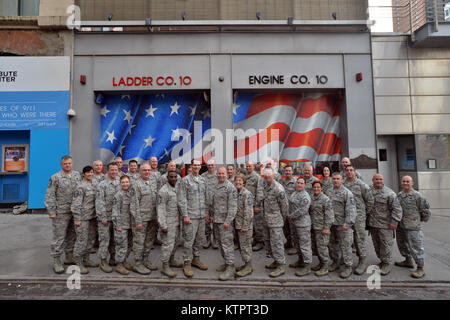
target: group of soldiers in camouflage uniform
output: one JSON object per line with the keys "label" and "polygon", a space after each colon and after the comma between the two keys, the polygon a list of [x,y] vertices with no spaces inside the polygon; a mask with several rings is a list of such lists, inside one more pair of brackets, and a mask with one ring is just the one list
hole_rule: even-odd
{"label": "group of soldiers in camouflage uniform", "polygon": [[[168,164],[166,173],[162,175],[157,169],[158,163],[155,156],[139,167],[137,161],[131,160],[127,174],[121,171],[122,159],[118,157],[106,167],[106,174],[102,173],[103,164],[99,161],[83,168],[82,174],[72,170],[72,158],[64,155],[61,162],[62,170],[51,176],[45,198],[45,204],[52,222],[53,234],[51,253],[54,259],[53,267],[54,273],[64,273],[61,257],[65,250],[64,264],[77,264],[82,274],[89,273],[88,267],[98,267],[107,273],[115,271],[125,275],[132,271],[143,275],[159,268],[148,260],[155,241],[161,240],[161,273],[171,278],[177,275],[171,268],[182,268],[185,277],[193,277],[193,266],[201,270],[207,270],[208,266],[200,260],[201,248],[219,248],[224,261],[217,269],[221,281],[249,275],[253,272],[252,253],[265,248],[267,257],[273,258],[273,262],[266,265],[270,277],[279,277],[285,273],[286,260],[285,253],[298,255],[298,260],[288,266],[300,269],[294,273],[300,277],[315,271],[315,276],[322,276],[339,269],[341,278],[347,278],[353,273],[360,275],[366,271],[366,229],[371,235],[376,254],[380,261],[380,274],[387,275],[390,271],[392,249],[395,235],[400,252],[406,260],[394,263],[401,267],[414,268],[414,260],[418,268],[410,275],[416,278],[424,277],[423,240],[421,222],[428,220],[431,214],[428,202],[421,194],[413,189],[413,180],[408,175],[402,178],[402,191],[397,195],[383,183],[383,175],[375,174],[369,188],[347,158],[342,159],[343,172],[331,172],[327,166],[323,171],[324,177],[321,181],[313,175],[313,168],[307,164],[304,169],[304,177],[294,178],[292,165],[285,166],[285,178],[276,172],[273,159],[266,162],[262,178],[255,170],[255,165],[249,160],[243,171],[235,175],[234,165],[217,168],[213,159],[207,162],[208,171],[200,175],[201,163],[197,160],[192,161],[189,173],[182,180],[173,161]],[[100,265],[89,258],[97,242]],[[238,248],[244,265],[235,267],[234,252]],[[183,263],[175,259],[176,248],[182,243]],[[353,246],[358,257],[358,265],[353,269]],[[127,260],[132,251],[134,256],[134,264],[129,264]],[[318,257],[319,263],[313,267],[313,254]]]}

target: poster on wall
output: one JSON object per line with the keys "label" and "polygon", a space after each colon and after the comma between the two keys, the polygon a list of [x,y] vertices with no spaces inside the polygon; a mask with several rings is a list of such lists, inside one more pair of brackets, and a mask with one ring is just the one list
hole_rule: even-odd
{"label": "poster on wall", "polygon": [[2,167],[2,172],[21,172],[28,171],[28,145],[2,145],[2,160],[3,158]]}

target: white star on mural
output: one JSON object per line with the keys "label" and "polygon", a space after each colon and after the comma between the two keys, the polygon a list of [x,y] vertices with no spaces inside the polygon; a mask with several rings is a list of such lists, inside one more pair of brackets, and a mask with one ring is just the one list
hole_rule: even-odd
{"label": "white star on mural", "polygon": [[234,102],[232,108],[233,106],[233,114],[236,115],[237,115],[237,109],[241,106],[235,103]]}
{"label": "white star on mural", "polygon": [[151,116],[154,118],[154,112],[159,108],[153,108],[153,107],[151,104],[148,109],[146,109],[145,108],[146,114],[147,112],[146,117]]}
{"label": "white star on mural", "polygon": [[157,139],[153,138],[152,137],[150,134],[149,138],[143,140],[147,143],[146,144],[144,148],[150,146],[152,149],[152,143]]}
{"label": "white star on mural", "polygon": [[181,135],[179,128],[178,127],[174,130],[172,130],[172,139],[173,141],[177,141]]}
{"label": "white star on mural", "polygon": [[107,114],[108,113],[112,111],[108,110],[106,104],[101,110],[101,116],[105,116],[106,118]]}
{"label": "white star on mural", "polygon": [[129,130],[129,135],[133,134],[132,133],[132,129],[137,126],[135,125],[131,125],[130,129]]}
{"label": "white star on mural", "polygon": [[196,108],[198,107],[189,107],[191,110],[190,116],[194,116],[196,111]]}
{"label": "white star on mural", "polygon": [[114,130],[111,132],[106,131],[106,132],[108,136],[107,140],[105,141],[108,142],[108,141],[111,142],[113,144],[115,139],[117,139],[114,135]]}
{"label": "white star on mural", "polygon": [[171,110],[170,116],[174,113],[176,113],[178,116],[178,110],[181,106],[177,104],[177,103],[176,101],[174,105],[170,106]]}
{"label": "white star on mural", "polygon": [[129,125],[131,120],[132,120],[131,111],[132,110],[128,111],[124,110],[126,109],[121,110],[125,113],[125,118],[122,120],[126,120],[128,123]]}
{"label": "white star on mural", "polygon": [[125,94],[127,95],[121,95],[121,99],[125,99],[123,98],[128,97],[129,100],[131,100],[130,94]]}
{"label": "white star on mural", "polygon": [[211,117],[210,110],[208,109],[204,110],[202,113],[203,115],[203,119],[205,119],[209,117]]}

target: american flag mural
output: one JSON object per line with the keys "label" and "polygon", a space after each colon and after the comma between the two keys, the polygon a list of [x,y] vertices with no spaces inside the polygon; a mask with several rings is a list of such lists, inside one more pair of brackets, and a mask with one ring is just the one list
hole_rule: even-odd
{"label": "american flag mural", "polygon": [[[210,155],[209,149],[203,147],[203,140],[208,138],[211,126],[211,116],[210,107],[206,93],[196,93],[192,94],[149,94],[145,95],[127,94],[121,95],[105,94],[101,106],[101,140],[100,144],[101,158],[104,163],[111,161],[116,156],[121,156],[125,161],[133,159],[140,161],[147,161],[152,156],[156,156],[159,162],[165,163],[171,160],[181,160],[185,163],[189,163],[191,157],[189,152],[197,145],[201,144],[204,152]],[[194,123],[198,121],[202,124],[200,134],[194,135],[195,128]],[[186,146],[172,158],[172,151],[182,144]],[[183,158],[184,153],[187,157]]]}
{"label": "american flag mural", "polygon": [[[235,158],[239,164],[253,157],[262,163],[271,157],[270,148],[278,148],[279,160],[284,162],[297,161],[339,161],[341,152],[341,145],[339,119],[339,108],[340,98],[339,94],[330,93],[280,94],[259,94],[244,92],[236,92],[234,96],[233,111],[234,128],[243,130],[256,129],[267,129],[269,138],[259,139],[262,132],[258,132],[253,135],[235,140]],[[278,137],[270,140],[270,133],[278,129]]]}

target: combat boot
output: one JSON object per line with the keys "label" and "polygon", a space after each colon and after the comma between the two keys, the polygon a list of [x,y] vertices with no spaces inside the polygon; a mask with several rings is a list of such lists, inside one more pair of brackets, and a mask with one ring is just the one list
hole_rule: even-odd
{"label": "combat boot", "polygon": [[101,259],[100,268],[103,272],[107,273],[111,273],[113,270],[109,264],[108,264],[106,259]]}
{"label": "combat boot", "polygon": [[224,281],[229,280],[233,280],[234,278],[234,265],[226,265],[225,271],[219,275],[219,280]]}
{"label": "combat boot", "polygon": [[148,255],[144,255],[143,258],[143,263],[146,268],[152,271],[154,271],[158,270],[158,267],[157,266],[150,263],[148,259]]}
{"label": "combat boot", "polygon": [[278,263],[275,261],[271,262],[273,263],[267,264],[266,263],[265,268],[270,269],[276,269],[278,267]]}
{"label": "combat boot", "polygon": [[223,264],[221,265],[217,268],[216,269],[217,272],[224,272],[226,268],[226,266],[227,265]]}
{"label": "combat boot", "polygon": [[204,249],[208,249],[211,245],[211,236],[207,236],[204,245],[203,243],[203,247]]}
{"label": "combat boot", "polygon": [[326,264],[324,264],[319,270],[315,272],[315,275],[321,277],[319,276],[324,276],[328,274],[329,270],[328,272],[328,265]]}
{"label": "combat boot", "polygon": [[260,242],[256,243],[252,248],[253,252],[254,250],[255,252],[260,250],[263,249],[263,244]]}
{"label": "combat boot", "polygon": [[110,256],[109,265],[112,266],[117,266],[117,261],[116,263],[115,256],[113,255]]}
{"label": "combat boot", "polygon": [[89,259],[89,253],[83,256],[83,262],[84,266],[90,268],[94,268],[99,267],[99,264]]}
{"label": "combat boot", "polygon": [[208,268],[208,266],[202,262],[201,261],[199,257],[198,256],[194,256],[193,261],[192,259],[191,265],[196,267],[201,270],[207,270]]}
{"label": "combat boot", "polygon": [[58,274],[60,274],[64,273],[64,268],[61,262],[60,257],[54,257],[53,271]]}
{"label": "combat boot", "polygon": [[240,271],[244,268],[246,264],[244,263],[243,265],[239,266],[236,267],[236,271]]}
{"label": "combat boot", "polygon": [[311,273],[311,266],[312,265],[308,264],[306,265],[299,270],[300,271],[295,272],[295,275],[299,277],[304,276],[305,276]]}
{"label": "combat boot", "polygon": [[304,267],[304,262],[300,259],[299,259],[294,263],[289,264],[289,267],[294,268]]}
{"label": "combat boot", "polygon": [[218,249],[219,247],[218,241],[215,239],[214,240],[212,246],[213,249]]}
{"label": "combat boot", "polygon": [[76,262],[73,256],[73,251],[68,251],[65,253],[65,257],[64,264],[67,265],[75,265],[76,263]]}
{"label": "combat boot", "polygon": [[144,275],[148,275],[152,272],[149,269],[144,266],[141,260],[137,260],[133,269],[136,273]]}
{"label": "combat boot", "polygon": [[328,267],[328,271],[331,272],[335,271],[335,270],[339,269],[339,268],[341,264],[341,262],[333,261],[333,263]]}
{"label": "combat boot", "polygon": [[417,271],[416,269],[415,271],[411,273],[411,277],[416,278],[420,278],[424,277],[425,273],[424,267],[417,267]]}
{"label": "combat boot", "polygon": [[354,271],[354,273],[358,275],[362,275],[365,271],[367,267],[365,263],[365,257],[359,257],[358,265],[357,266]]}
{"label": "combat boot", "polygon": [[191,262],[189,261],[185,261],[184,264],[183,271],[185,276],[189,278],[193,277],[193,272],[191,266]]}
{"label": "combat boot", "polygon": [[169,266],[169,263],[166,262],[162,264],[161,273],[169,277],[169,278],[173,278],[176,277],[176,272],[172,271]]}
{"label": "combat boot", "polygon": [[134,266],[130,264],[125,260],[123,261],[123,265],[127,270],[132,271],[134,270]]}
{"label": "combat boot", "polygon": [[236,275],[239,277],[244,277],[252,273],[253,272],[253,268],[251,262],[251,261],[248,262],[244,264],[241,269],[236,272]]}
{"label": "combat boot", "polygon": [[125,267],[123,263],[117,263],[117,265],[115,269],[117,273],[124,275],[128,275],[129,273],[129,272]]}
{"label": "combat boot", "polygon": [[310,269],[313,271],[317,271],[321,269],[322,269],[323,264],[321,262],[315,266]]}
{"label": "combat boot", "polygon": [[169,262],[169,266],[175,268],[181,268],[183,267],[183,263],[180,262],[176,260],[174,256],[172,255],[170,258]]}
{"label": "combat boot", "polygon": [[278,264],[277,268],[268,275],[273,278],[278,277],[284,274],[285,272],[285,265],[279,264]]}
{"label": "combat boot", "polygon": [[390,265],[386,263],[381,263],[380,272],[380,274],[384,276],[385,275],[389,274],[390,272]]}
{"label": "combat boot", "polygon": [[353,270],[351,266],[345,266],[344,270],[339,274],[340,277],[344,279],[348,278],[353,272]]}
{"label": "combat boot", "polygon": [[74,259],[76,260],[76,264],[79,268],[80,270],[80,274],[88,274],[89,272],[89,270],[84,266],[83,262],[83,258],[81,257],[79,258]]}
{"label": "combat boot", "polygon": [[414,268],[414,264],[412,259],[408,257],[403,261],[395,262],[395,265],[401,267],[410,268]]}

